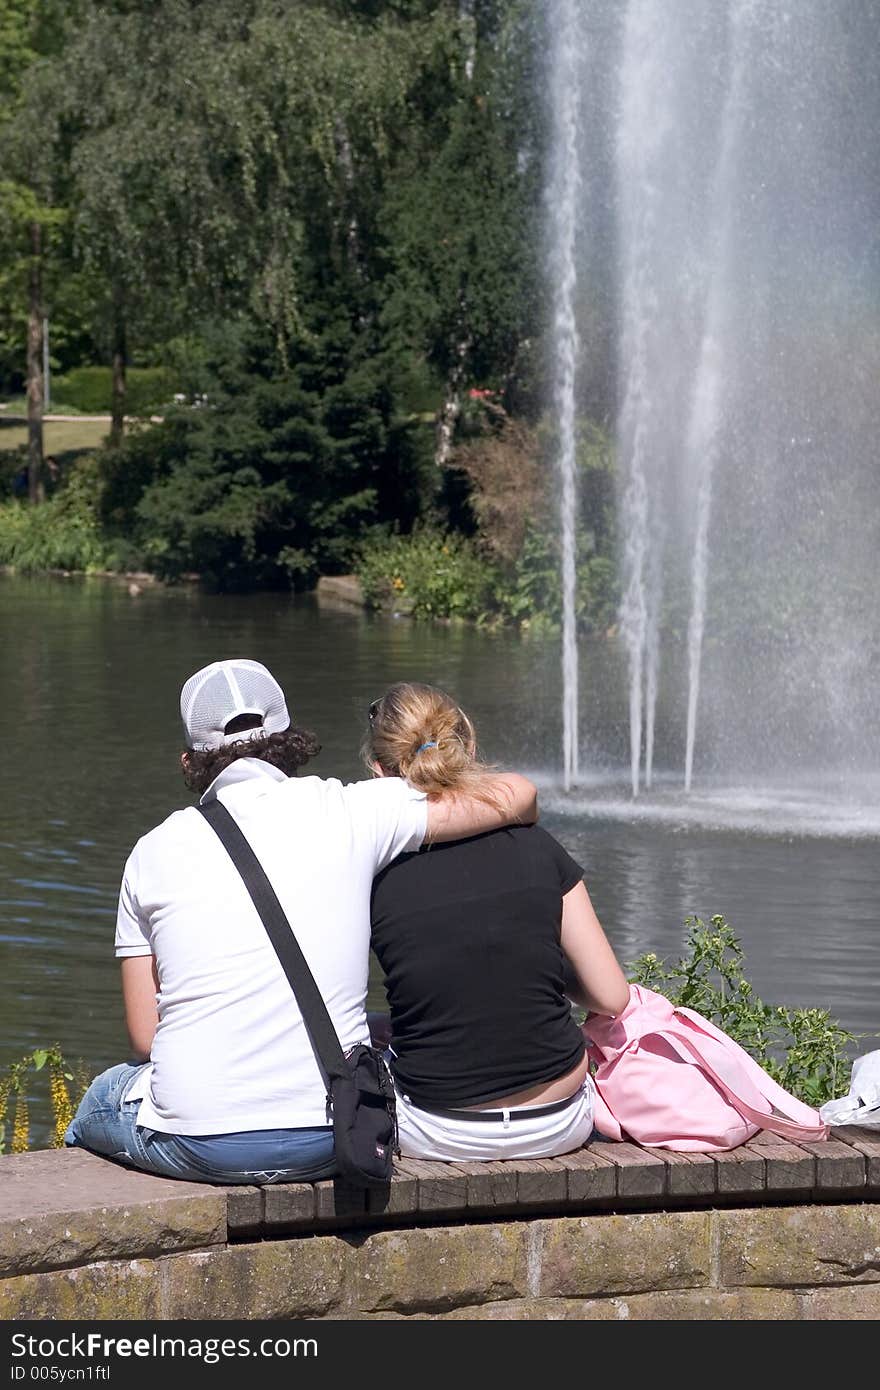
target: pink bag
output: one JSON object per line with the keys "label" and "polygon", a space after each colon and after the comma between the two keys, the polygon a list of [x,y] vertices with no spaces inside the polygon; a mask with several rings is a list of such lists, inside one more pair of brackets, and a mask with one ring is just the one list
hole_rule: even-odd
{"label": "pink bag", "polygon": [[597,1095],[594,1124],[603,1135],[616,1140],[628,1138],[641,1144],[681,1151],[730,1150],[765,1129],[791,1140],[823,1140],[829,1135],[817,1112],[785,1091],[735,1042],[701,1015],[687,1008],[675,1008],[664,996],[644,987],[631,984],[629,1005],[618,1017],[591,1016],[584,1026],[591,1061],[596,1064],[594,1079]]}

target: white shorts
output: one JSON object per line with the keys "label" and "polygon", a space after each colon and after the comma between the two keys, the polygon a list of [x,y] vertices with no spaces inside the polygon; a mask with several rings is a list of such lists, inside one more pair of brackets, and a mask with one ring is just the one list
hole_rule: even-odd
{"label": "white shorts", "polygon": [[[516,1107],[516,1118],[504,1118],[506,1111],[493,1112],[503,1118],[491,1120],[472,1119],[464,1111],[461,1118],[437,1114],[417,1108],[396,1085],[399,1140],[402,1156],[450,1161],[551,1157],[577,1149],[589,1140],[593,1130],[593,1082],[587,1077],[568,1105],[552,1113],[528,1117],[528,1106]],[[540,1112],[542,1104],[530,1107]]]}

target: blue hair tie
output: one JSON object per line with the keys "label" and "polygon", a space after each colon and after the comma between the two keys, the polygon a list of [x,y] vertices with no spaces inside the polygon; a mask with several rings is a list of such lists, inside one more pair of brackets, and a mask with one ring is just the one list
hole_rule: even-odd
{"label": "blue hair tie", "polygon": [[437,747],[437,741],[429,740],[421,745],[416,751],[416,755],[417,755],[426,749],[432,747]]}

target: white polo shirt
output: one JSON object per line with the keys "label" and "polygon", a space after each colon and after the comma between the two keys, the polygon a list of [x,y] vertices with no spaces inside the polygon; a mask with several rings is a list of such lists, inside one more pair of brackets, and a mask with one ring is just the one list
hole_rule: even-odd
{"label": "white polo shirt", "polygon": [[[295,998],[243,881],[213,829],[193,806],[176,812],[138,842],[126,863],[118,907],[116,956],[155,955],[161,987],[158,999],[159,1020],[148,1070],[130,1088],[127,1099],[141,1099],[137,1123],[161,1132],[193,1135],[327,1125],[326,1092]],[[218,796],[238,821],[272,883],[326,1003],[344,1050],[369,1039],[365,1013],[370,935],[370,895],[373,875],[403,851],[416,849],[425,840],[427,799],[401,779],[387,778],[348,784],[316,777],[289,778],[260,759],[241,758],[219,775],[201,801]]]}

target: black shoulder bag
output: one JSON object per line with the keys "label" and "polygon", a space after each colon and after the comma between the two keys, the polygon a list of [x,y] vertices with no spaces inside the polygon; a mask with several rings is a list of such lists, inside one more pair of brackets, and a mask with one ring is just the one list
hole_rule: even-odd
{"label": "black shoulder bag", "polygon": [[298,1004],[327,1087],[328,1118],[332,1118],[336,1160],[340,1175],[353,1185],[380,1186],[390,1182],[396,1139],[396,1104],[392,1079],[381,1053],[369,1045],[358,1044],[345,1055],[323,999],[271,883],[243,832],[225,806],[217,798],[198,808],[219,837],[241,875],[289,981]]}

